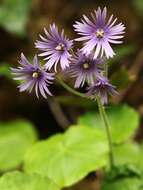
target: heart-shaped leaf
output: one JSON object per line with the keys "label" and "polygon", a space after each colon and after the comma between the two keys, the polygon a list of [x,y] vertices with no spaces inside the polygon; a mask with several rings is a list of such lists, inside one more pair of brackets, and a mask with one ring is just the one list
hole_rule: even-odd
{"label": "heart-shaped leaf", "polygon": [[143,146],[141,145],[139,145],[133,142],[128,142],[130,143],[123,144],[116,146],[114,146],[113,151],[113,152],[115,159],[115,164],[119,166],[123,166],[124,165],[128,167],[128,166],[131,167],[135,167],[138,171],[139,172],[143,172]]}
{"label": "heart-shaped leaf", "polygon": [[104,166],[105,166],[108,160],[107,156],[108,152],[108,145],[106,135],[102,133],[99,129],[90,128],[88,127],[76,126],[71,128],[64,134],[59,134],[54,136],[47,140],[45,140],[36,144],[30,149],[26,155],[25,160],[25,165],[24,167],[26,172],[30,172],[31,173],[35,172],[48,177],[56,182],[60,187],[64,187],[69,186],[75,183],[84,177],[90,172],[99,169]]}
{"label": "heart-shaped leaf", "polygon": [[[109,123],[110,123],[112,139],[113,143],[118,144],[124,142],[130,138],[134,135],[136,130],[139,125],[139,115],[135,110],[130,107],[126,105],[122,105],[124,106],[117,106],[109,108],[106,109],[108,117],[109,117]],[[105,132],[104,126],[99,114],[96,112],[90,112],[80,117],[78,123],[81,125],[90,126],[88,127],[93,127],[101,129],[104,134]]]}
{"label": "heart-shaped leaf", "polygon": [[3,190],[59,190],[59,189],[56,184],[47,178],[45,177],[39,176],[41,175],[35,174],[29,175],[24,173],[18,172],[17,171],[15,172],[8,173],[4,175],[0,178],[0,189]]}
{"label": "heart-shaped leaf", "polygon": [[[114,175],[115,178],[109,180],[108,178],[107,180],[105,175],[105,178],[102,183],[104,183],[101,186],[101,190],[143,190],[143,177],[141,176],[137,176],[133,174],[128,176],[124,175],[124,172],[121,176],[121,174],[116,176],[116,178]],[[107,179],[109,174],[110,176],[110,173],[106,173],[107,177]]]}
{"label": "heart-shaped leaf", "polygon": [[23,159],[25,153],[28,148],[36,141],[37,137],[36,131],[31,123],[25,120],[16,120],[18,121],[8,122],[0,122],[0,171],[9,170],[18,167],[21,163]]}
{"label": "heart-shaped leaf", "polygon": [[28,21],[28,17],[31,5],[32,0],[3,0],[0,7],[0,25],[4,27],[7,30],[12,33],[16,34],[20,36],[23,36],[25,34],[27,21]]}

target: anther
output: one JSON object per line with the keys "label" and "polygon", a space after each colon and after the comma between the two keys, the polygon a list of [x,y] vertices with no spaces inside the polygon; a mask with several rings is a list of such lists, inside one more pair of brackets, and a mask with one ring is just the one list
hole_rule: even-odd
{"label": "anther", "polygon": [[39,74],[37,72],[33,72],[32,77],[34,78],[38,78]]}
{"label": "anther", "polygon": [[55,49],[55,50],[59,51],[63,51],[65,47],[65,45],[61,43],[59,43]]}
{"label": "anther", "polygon": [[103,38],[104,34],[104,30],[102,29],[98,29],[96,32],[96,37],[99,38]]}
{"label": "anther", "polygon": [[88,63],[84,63],[83,66],[84,69],[88,69],[89,68],[89,64]]}

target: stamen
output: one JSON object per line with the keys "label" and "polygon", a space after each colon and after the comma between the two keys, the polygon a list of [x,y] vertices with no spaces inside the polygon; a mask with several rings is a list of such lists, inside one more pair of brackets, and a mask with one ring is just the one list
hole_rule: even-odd
{"label": "stamen", "polygon": [[32,77],[34,78],[38,78],[39,76],[38,72],[33,72]]}
{"label": "stamen", "polygon": [[83,66],[84,69],[88,69],[89,67],[89,63],[84,63]]}
{"label": "stamen", "polygon": [[55,49],[55,50],[60,51],[64,51],[65,45],[63,43],[59,43]]}
{"label": "stamen", "polygon": [[96,32],[96,37],[99,38],[103,38],[104,34],[104,30],[102,29],[98,29]]}

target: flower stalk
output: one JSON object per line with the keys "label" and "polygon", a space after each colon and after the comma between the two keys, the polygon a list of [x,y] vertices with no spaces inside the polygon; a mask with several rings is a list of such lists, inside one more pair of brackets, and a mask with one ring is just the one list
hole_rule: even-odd
{"label": "flower stalk", "polygon": [[109,146],[109,156],[110,166],[111,170],[113,168],[115,164],[114,163],[113,148],[112,143],[112,139],[110,129],[110,127],[107,115],[103,104],[102,103],[100,98],[99,97],[95,98],[97,99],[97,102],[100,115],[105,127],[106,132]]}
{"label": "flower stalk", "polygon": [[75,90],[68,85],[61,79],[58,77],[57,76],[57,80],[66,90],[75,95],[83,98],[86,98],[86,95]]}

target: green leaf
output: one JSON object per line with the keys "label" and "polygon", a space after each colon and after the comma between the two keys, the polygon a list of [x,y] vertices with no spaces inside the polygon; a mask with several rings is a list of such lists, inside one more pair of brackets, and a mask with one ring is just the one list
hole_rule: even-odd
{"label": "green leaf", "polygon": [[52,181],[45,177],[39,176],[41,175],[35,174],[29,175],[24,173],[15,171],[15,172],[8,173],[4,175],[0,178],[0,189],[3,190],[59,190],[59,189]]}
{"label": "green leaf", "polygon": [[137,174],[129,170],[125,170],[125,168],[122,168],[118,167],[120,168],[115,168],[110,171],[110,172],[105,175],[101,186],[101,190],[143,190],[143,177],[140,175],[135,175]]}
{"label": "green leaf", "polygon": [[31,0],[3,0],[2,5],[0,7],[0,25],[10,32],[16,34],[20,36],[22,36],[24,35],[26,31],[25,29],[28,19],[28,17],[31,5]]}
{"label": "green leaf", "polygon": [[135,172],[137,171],[133,169],[135,168],[128,168],[126,165],[124,166],[113,167],[110,171],[106,173],[103,179],[101,186],[101,190],[143,190],[143,175],[142,177],[141,173]]}
{"label": "green leaf", "polygon": [[19,121],[7,122],[3,122],[5,123],[0,122],[0,171],[3,171],[12,169],[19,166],[23,160],[24,155],[27,149],[36,141],[37,137],[35,130],[32,125],[32,124],[27,121],[23,120],[17,120]]}
{"label": "green leaf", "polygon": [[129,177],[125,177],[125,178],[117,180],[118,181],[113,181],[104,183],[104,184],[101,189],[102,190],[143,190],[143,184],[142,179],[141,179],[137,177],[131,178],[132,177],[127,178]]}
{"label": "green leaf", "polygon": [[135,168],[139,171],[137,172],[143,172],[143,161],[142,163],[143,157],[143,146],[141,145],[135,144],[137,143],[130,142],[130,143],[118,145],[119,146],[114,146],[113,151],[113,153],[115,157],[115,164],[119,166],[124,165],[128,166],[129,167]]}
{"label": "green leaf", "polygon": [[98,169],[106,165],[108,158],[107,159],[108,149],[108,145],[106,137],[100,130],[87,127],[77,126],[71,128],[64,134],[59,134],[54,136],[47,140],[38,143],[30,149],[26,155],[25,159],[25,163],[24,167],[26,172],[34,173],[35,172],[47,176],[55,181],[55,183],[62,187],[70,186],[86,176],[90,172]]}
{"label": "green leaf", "polygon": [[[106,109],[108,117],[109,117],[109,121],[111,128],[111,132],[113,143],[118,144],[123,142],[127,140],[133,136],[139,124],[139,116],[137,112],[135,110],[130,107],[126,105],[121,105],[123,106],[117,106]],[[85,114],[79,118],[78,123],[81,125],[97,128],[99,128],[104,134],[105,132],[104,126],[99,114],[96,112],[90,112]]]}

